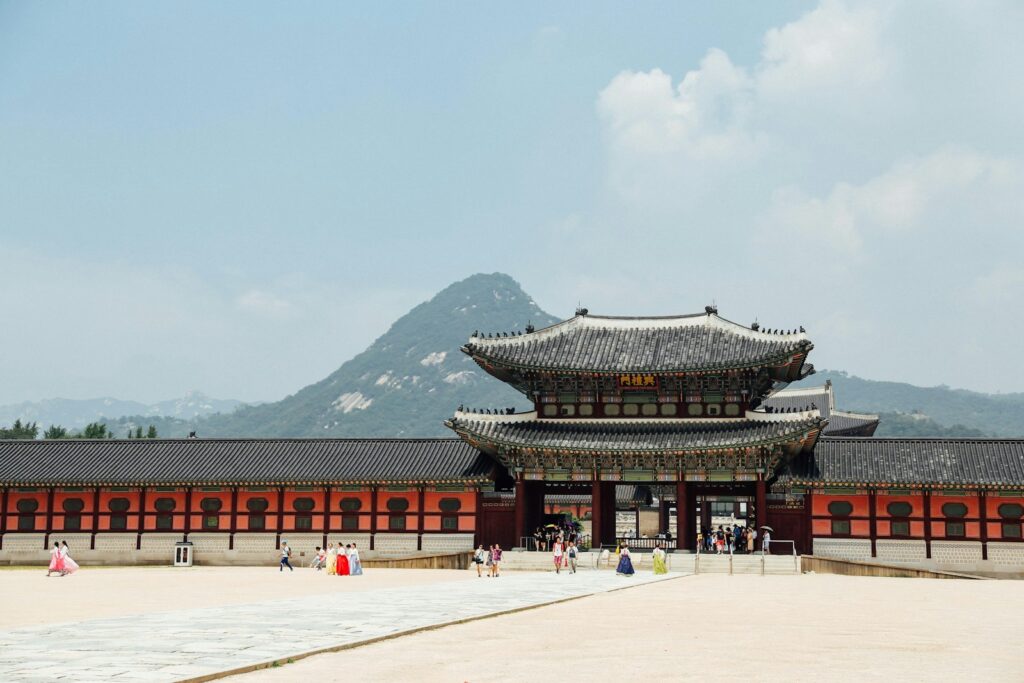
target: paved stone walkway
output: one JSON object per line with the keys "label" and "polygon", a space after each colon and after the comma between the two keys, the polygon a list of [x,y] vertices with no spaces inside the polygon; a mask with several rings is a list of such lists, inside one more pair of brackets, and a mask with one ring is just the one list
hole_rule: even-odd
{"label": "paved stone walkway", "polygon": [[339,593],[230,606],[165,612],[0,631],[0,681],[51,681],[55,679],[82,681],[177,681],[289,657],[314,650],[365,641],[406,631],[680,576],[655,577],[649,574],[625,578],[608,571],[567,574],[507,573],[492,582],[489,578],[389,589]]}

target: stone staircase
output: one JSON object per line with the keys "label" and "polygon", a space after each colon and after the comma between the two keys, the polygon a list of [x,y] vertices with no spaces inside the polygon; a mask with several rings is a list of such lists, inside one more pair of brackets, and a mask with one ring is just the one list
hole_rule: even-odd
{"label": "stone staircase", "polygon": [[691,556],[693,564],[693,572],[697,574],[705,573],[769,575],[791,575],[800,573],[800,558],[789,555],[731,555],[702,554]]}

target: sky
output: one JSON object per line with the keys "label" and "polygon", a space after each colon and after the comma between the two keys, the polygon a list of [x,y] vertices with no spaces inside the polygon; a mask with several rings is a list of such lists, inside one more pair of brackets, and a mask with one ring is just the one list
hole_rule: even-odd
{"label": "sky", "polygon": [[866,377],[995,392],[1024,392],[1024,140],[1019,127],[1024,117],[1024,4],[1013,2],[822,2],[646,3],[408,3],[0,2],[0,304],[7,312],[0,333],[0,402],[105,396],[154,402],[197,389],[221,398],[276,400],[324,377],[383,333],[395,319],[448,284],[477,272],[508,272],[548,313],[569,318],[579,303],[602,315],[688,314],[714,301],[725,318],[772,328],[805,327],[815,344],[812,363]]}

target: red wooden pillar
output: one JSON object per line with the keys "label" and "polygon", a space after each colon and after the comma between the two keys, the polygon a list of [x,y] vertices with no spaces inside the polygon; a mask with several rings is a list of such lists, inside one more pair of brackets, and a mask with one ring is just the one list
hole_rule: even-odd
{"label": "red wooden pillar", "polygon": [[45,531],[43,543],[43,548],[44,550],[49,548],[49,537],[53,530],[53,518],[54,496],[54,487],[49,487],[47,494],[47,508],[45,520]]}
{"label": "red wooden pillar", "polygon": [[809,488],[805,495],[804,501],[805,507],[805,544],[804,554],[813,554],[813,493]]}
{"label": "red wooden pillar", "polygon": [[7,531],[7,520],[8,514],[7,509],[9,502],[9,488],[5,487],[2,493],[2,502],[0,502],[0,549],[2,549],[3,534]]}
{"label": "red wooden pillar", "polygon": [[276,548],[280,549],[281,536],[283,531],[284,511],[284,501],[285,487],[278,487],[278,497],[276,521]]}
{"label": "red wooden pillar", "polygon": [[417,550],[422,550],[422,544],[425,522],[424,510],[425,504],[425,486],[420,486],[418,489],[418,505],[417,524],[418,528],[417,545]]}
{"label": "red wooden pillar", "polygon": [[876,500],[877,494],[874,489],[870,489],[868,493],[869,513],[869,529],[871,549],[871,557],[877,557],[877,519]]}
{"label": "red wooden pillar", "polygon": [[984,490],[979,489],[978,493],[979,511],[979,517],[980,535],[982,547],[982,559],[987,561],[988,557],[987,546],[988,541],[987,520],[986,500]]}
{"label": "red wooden pillar", "polygon": [[183,540],[188,542],[188,536],[191,531],[192,499],[193,487],[187,487],[185,493],[185,513],[184,526],[184,535]]}
{"label": "red wooden pillar", "polygon": [[374,550],[374,541],[377,530],[378,495],[379,487],[377,486],[371,486],[371,499],[370,506],[371,510],[370,529],[370,550]]}
{"label": "red wooden pillar", "polygon": [[482,488],[478,486],[475,490],[475,506],[474,529],[474,549],[482,543],[480,524],[482,514],[483,496]]}
{"label": "red wooden pillar", "polygon": [[142,535],[145,530],[145,513],[147,488],[143,486],[140,489],[139,505],[137,538],[136,543],[136,549],[141,551],[141,543]]}
{"label": "red wooden pillar", "polygon": [[518,547],[525,533],[526,527],[526,519],[528,503],[526,493],[526,482],[520,477],[515,480],[515,537],[514,541],[515,547]]}
{"label": "red wooden pillar", "polygon": [[932,534],[931,505],[931,491],[926,489],[922,495],[924,510],[925,539],[926,551],[926,558],[929,560],[932,556],[931,550]]}
{"label": "red wooden pillar", "polygon": [[683,550],[690,550],[694,549],[695,536],[691,519],[688,489],[684,476],[681,474],[676,484],[677,532],[677,547]]}
{"label": "red wooden pillar", "polygon": [[99,528],[99,517],[100,495],[100,487],[95,487],[94,492],[93,510],[92,519],[92,526],[90,542],[90,549],[95,549],[95,542],[96,534]]}
{"label": "red wooden pillar", "polygon": [[330,485],[325,485],[323,523],[323,529],[322,548],[326,550],[330,528],[331,497],[332,489]]}
{"label": "red wooden pillar", "polygon": [[231,489],[231,499],[230,503],[231,507],[230,513],[231,513],[229,525],[229,549],[234,550],[234,541],[238,526],[238,499],[239,487],[234,485]]}
{"label": "red wooden pillar", "polygon": [[660,499],[659,504],[658,530],[661,535],[668,531],[669,521],[669,510],[668,501]]}
{"label": "red wooden pillar", "polygon": [[599,550],[601,546],[603,538],[602,534],[603,530],[602,526],[603,508],[602,484],[599,480],[596,472],[595,477],[592,483],[591,520],[591,548]]}
{"label": "red wooden pillar", "polygon": [[760,474],[756,484],[755,501],[756,511],[756,524],[758,528],[758,534],[762,534],[761,527],[767,524],[766,483],[764,479],[764,475]]}

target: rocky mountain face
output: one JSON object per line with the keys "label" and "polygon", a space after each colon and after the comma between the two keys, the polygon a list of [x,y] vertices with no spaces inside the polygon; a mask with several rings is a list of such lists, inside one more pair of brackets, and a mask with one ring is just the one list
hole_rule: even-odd
{"label": "rocky mountain face", "polygon": [[325,379],[275,403],[243,408],[232,414],[212,417],[195,424],[201,436],[322,436],[355,437],[392,436],[435,436],[451,434],[441,423],[461,404],[477,407],[529,407],[525,397],[483,372],[471,359],[459,350],[473,331],[492,332],[523,330],[529,322],[539,328],[557,322],[556,318],[542,311],[510,276],[495,273],[475,275],[455,283],[398,319],[384,335]]}

